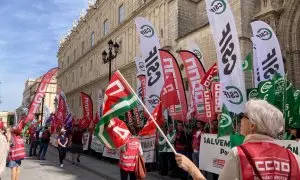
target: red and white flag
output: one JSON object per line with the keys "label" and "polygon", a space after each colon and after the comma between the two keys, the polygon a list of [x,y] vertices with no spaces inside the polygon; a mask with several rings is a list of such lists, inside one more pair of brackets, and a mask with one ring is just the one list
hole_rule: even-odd
{"label": "red and white flag", "polygon": [[189,51],[184,50],[179,52],[179,56],[180,55],[184,65],[187,76],[189,83],[190,92],[193,92],[193,103],[195,115],[195,118],[202,121],[207,122],[205,110],[204,103],[204,86],[200,83],[202,78],[205,76],[205,71],[203,65],[195,54]]}
{"label": "red and white flag", "polygon": [[28,114],[23,124],[24,125],[31,121],[35,118],[35,113],[37,113],[38,109],[47,89],[47,87],[50,82],[52,78],[56,73],[58,70],[58,68],[57,67],[48,71],[43,77],[38,87],[35,95],[33,101],[32,101],[29,109]]}
{"label": "red and white flag", "polygon": [[85,129],[85,128],[89,127],[89,126],[91,122],[92,120],[93,122],[93,104],[92,100],[90,96],[82,92],[81,91],[81,96],[83,111],[83,118],[81,120],[81,124],[80,122],[81,128]]}
{"label": "red and white flag", "polygon": [[201,84],[207,88],[211,89],[209,88],[211,88],[211,84],[214,79],[214,78],[218,76],[218,67],[216,62],[211,68],[210,66],[210,68],[203,78],[201,80]]}
{"label": "red and white flag", "polygon": [[[156,126],[152,119],[150,117],[147,122],[143,128],[139,133],[140,136],[143,136],[152,135],[156,133]],[[164,125],[164,118],[162,112],[162,105],[161,101],[157,107],[156,107],[152,113],[153,118],[160,127]]]}
{"label": "red and white flag", "polygon": [[173,76],[171,73],[166,79],[164,86],[161,93],[161,99],[163,107],[168,108],[174,105],[176,105],[180,103],[178,97],[176,89],[176,87]]}
{"label": "red and white flag", "polygon": [[169,108],[169,113],[171,117],[175,120],[186,121],[187,109],[187,103],[185,91],[182,78],[180,69],[178,64],[175,58],[170,52],[163,50],[159,50],[161,59],[162,60],[164,76],[164,79],[167,79],[168,76],[172,75],[174,83],[175,83],[176,90],[177,96],[179,100],[179,104],[173,105]]}

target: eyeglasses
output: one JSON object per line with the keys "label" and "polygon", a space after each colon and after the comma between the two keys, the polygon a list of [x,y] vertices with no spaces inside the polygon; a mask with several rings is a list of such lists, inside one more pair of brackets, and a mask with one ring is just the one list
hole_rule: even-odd
{"label": "eyeglasses", "polygon": [[249,118],[245,113],[241,113],[238,115],[239,119],[245,118],[249,119]]}

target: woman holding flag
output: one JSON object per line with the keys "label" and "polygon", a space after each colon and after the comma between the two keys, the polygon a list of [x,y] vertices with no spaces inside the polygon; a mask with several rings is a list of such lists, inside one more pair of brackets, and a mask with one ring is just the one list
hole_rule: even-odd
{"label": "woman holding flag", "polygon": [[[241,134],[246,136],[243,144],[232,149],[228,156],[228,158],[222,171],[219,178],[220,180],[241,179],[239,180],[255,179],[255,177],[260,180],[265,179],[282,179],[295,180],[300,178],[300,158],[288,150],[276,144],[274,139],[284,128],[284,124],[283,113],[274,106],[263,100],[250,100],[246,105],[245,112],[241,121]],[[205,178],[197,167],[186,157],[180,154],[176,154],[176,160],[179,166],[190,173],[193,179],[204,180]]]}

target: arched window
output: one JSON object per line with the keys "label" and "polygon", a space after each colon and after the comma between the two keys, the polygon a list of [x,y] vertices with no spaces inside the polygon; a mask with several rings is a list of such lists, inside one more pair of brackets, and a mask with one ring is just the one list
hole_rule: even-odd
{"label": "arched window", "polygon": [[95,43],[95,33],[93,31],[91,34],[91,47],[93,47]]}
{"label": "arched window", "polygon": [[109,23],[108,19],[106,19],[103,24],[103,34],[104,36],[108,34],[109,32]]}

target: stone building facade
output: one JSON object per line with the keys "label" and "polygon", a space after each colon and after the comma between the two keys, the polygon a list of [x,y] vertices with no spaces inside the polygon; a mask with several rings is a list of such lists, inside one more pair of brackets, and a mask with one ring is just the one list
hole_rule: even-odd
{"label": "stone building facade", "polygon": [[[36,93],[39,84],[40,84],[42,77],[42,76],[36,79],[28,79],[25,84],[25,88],[23,94],[22,107],[30,108],[29,107]],[[54,105],[57,89],[57,80],[55,75],[50,82],[45,93],[44,100],[44,105],[48,107],[50,112],[50,113],[55,111],[55,105]],[[40,107],[40,113],[41,111],[41,105]]]}
{"label": "stone building facade", "polygon": [[[74,27],[69,35],[60,45],[57,55],[60,69],[57,77],[58,83],[66,94],[69,105],[72,113],[78,117],[82,117],[82,110],[80,96],[80,92],[82,91],[90,95],[94,101],[94,107],[96,108],[97,93],[100,88],[105,89],[108,83],[108,64],[103,63],[101,54],[105,49],[107,52],[107,43],[110,39],[117,42],[120,46],[120,51],[117,57],[112,64],[112,71],[119,69],[132,86],[135,87],[136,83],[134,58],[140,55],[139,42],[134,23],[134,18],[140,16],[147,18],[154,24],[156,33],[158,34],[162,48],[170,50],[177,59],[180,65],[182,63],[176,51],[186,49],[189,42],[194,41],[201,49],[204,59],[204,65],[206,69],[214,63],[217,59],[215,47],[213,39],[209,25],[205,7],[205,0],[98,0],[95,4],[90,6],[85,15],[82,15],[78,23]],[[254,20],[260,19],[270,24],[276,33],[280,42],[289,79],[293,81],[299,89],[300,86],[300,0],[231,0],[230,3],[235,20],[240,42],[242,57],[252,51],[251,32],[250,22]],[[252,86],[252,75],[246,72],[246,84],[248,88]]]}

